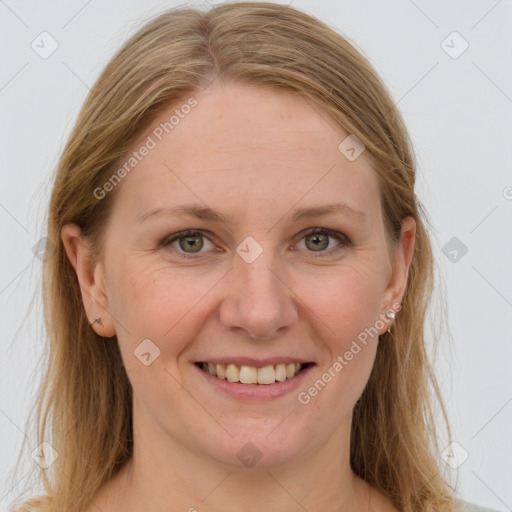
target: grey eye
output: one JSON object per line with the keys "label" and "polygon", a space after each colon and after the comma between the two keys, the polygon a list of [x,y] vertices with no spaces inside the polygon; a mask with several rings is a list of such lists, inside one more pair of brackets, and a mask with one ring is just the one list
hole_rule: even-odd
{"label": "grey eye", "polygon": [[213,243],[206,237],[206,235],[198,231],[191,230],[186,232],[177,233],[162,242],[162,246],[165,247],[170,246],[177,250],[187,254],[193,254],[200,253],[205,246],[205,242],[210,245],[210,250],[214,247]]}
{"label": "grey eye", "polygon": [[[315,233],[306,236],[305,238],[306,246],[314,251],[319,251],[326,249],[329,245],[329,235],[319,233]],[[308,244],[309,241],[311,245]]]}
{"label": "grey eye", "polygon": [[[313,252],[318,253],[318,256],[328,255],[344,248],[349,245],[349,241],[346,236],[341,233],[324,228],[315,228],[304,234],[299,243],[299,248],[308,252]],[[331,244],[331,242],[336,242],[338,243]]]}
{"label": "grey eye", "polygon": [[202,248],[204,244],[202,235],[190,235],[178,238],[180,247],[186,252],[191,248],[191,252],[199,252]]}

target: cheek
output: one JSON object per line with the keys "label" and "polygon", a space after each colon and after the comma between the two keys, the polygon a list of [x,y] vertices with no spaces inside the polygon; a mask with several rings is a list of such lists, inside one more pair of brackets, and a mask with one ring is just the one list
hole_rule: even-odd
{"label": "cheek", "polygon": [[342,265],[327,272],[325,268],[315,274],[297,277],[296,282],[297,294],[315,316],[323,322],[326,333],[331,333],[328,337],[333,340],[330,345],[337,348],[338,353],[345,350],[346,344],[350,345],[350,340],[356,337],[364,329],[374,325],[380,314],[381,294],[381,277],[371,269],[376,266],[369,263],[356,266]]}
{"label": "cheek", "polygon": [[223,273],[194,271],[174,268],[171,271],[167,262],[149,263],[127,258],[113,270],[117,290],[116,299],[112,305],[112,314],[126,329],[120,329],[122,345],[134,347],[144,339],[149,338],[164,352],[179,352],[194,335],[195,330],[201,327],[200,317],[204,320],[206,299],[208,294],[222,278]]}
{"label": "cheek", "polygon": [[320,382],[307,383],[310,388],[304,390],[317,406],[324,406],[342,415],[352,408],[364,389],[372,369],[378,343],[378,326],[382,327],[378,321],[381,316],[381,285],[379,276],[372,272],[373,265],[355,267],[338,268],[327,277],[323,276],[321,280],[302,278],[300,297],[308,297],[307,304],[308,317],[318,328],[317,334],[320,341],[319,350],[326,350],[327,357],[322,358]]}

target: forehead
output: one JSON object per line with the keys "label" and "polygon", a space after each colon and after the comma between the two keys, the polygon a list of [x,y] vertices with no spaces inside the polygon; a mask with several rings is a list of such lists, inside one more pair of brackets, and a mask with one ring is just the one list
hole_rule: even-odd
{"label": "forehead", "polygon": [[296,94],[250,85],[231,84],[218,86],[189,96],[160,114],[130,148],[124,161],[144,146],[151,147],[124,179],[117,200],[129,207],[134,219],[150,209],[194,202],[205,205],[235,217],[252,211],[275,216],[292,208],[294,204],[305,206],[343,201],[357,209],[364,209],[371,217],[380,207],[378,181],[369,159],[364,153],[352,162],[339,150],[339,146],[349,135],[315,104]]}

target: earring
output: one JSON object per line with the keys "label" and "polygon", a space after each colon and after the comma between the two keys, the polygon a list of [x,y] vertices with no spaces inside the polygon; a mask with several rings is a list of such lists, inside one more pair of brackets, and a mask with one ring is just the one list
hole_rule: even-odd
{"label": "earring", "polygon": [[94,323],[99,323],[100,326],[103,326],[103,324],[101,320],[101,317],[95,317],[92,323],[90,323],[91,327]]}
{"label": "earring", "polygon": [[[386,312],[386,317],[391,320],[394,320],[396,316],[395,312],[391,309]],[[389,328],[387,330],[388,333],[392,332],[390,331],[392,324],[391,324]],[[400,307],[401,309],[401,304]]]}

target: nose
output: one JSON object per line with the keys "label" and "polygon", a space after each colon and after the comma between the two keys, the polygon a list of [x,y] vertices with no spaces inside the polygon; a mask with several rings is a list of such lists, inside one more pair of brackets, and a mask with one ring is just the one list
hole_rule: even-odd
{"label": "nose", "polygon": [[271,258],[267,258],[265,252],[250,264],[237,256],[226,287],[228,291],[220,307],[220,321],[225,328],[234,331],[240,331],[236,334],[254,339],[269,340],[283,335],[298,320],[298,313],[293,292],[287,285],[286,273],[273,262]]}

